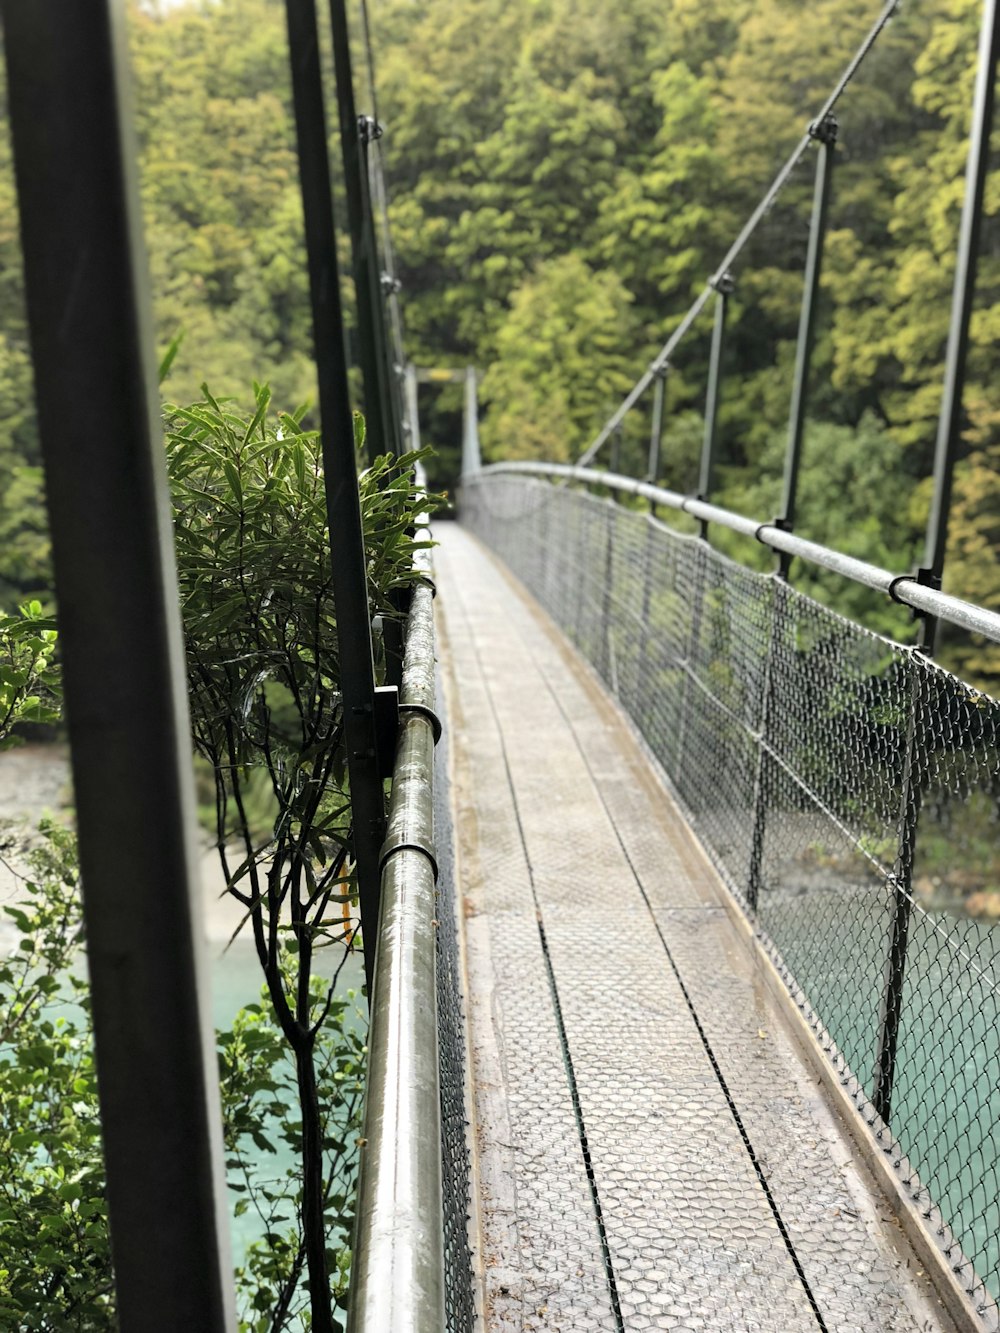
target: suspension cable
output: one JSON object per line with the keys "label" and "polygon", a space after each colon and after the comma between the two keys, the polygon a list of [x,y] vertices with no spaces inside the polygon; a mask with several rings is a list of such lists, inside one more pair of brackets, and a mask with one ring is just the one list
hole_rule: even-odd
{"label": "suspension cable", "polygon": [[813,140],[813,129],[831,113],[879,37],[899,7],[900,0],[887,0],[875,22],[841,75],[822,108],[785,162],[721,262],[651,364],[579,459],[578,466],[587,466],[653,382],[664,370],[671,356],[704,309],[715,289],[743,251],[762,220],[771,208]]}

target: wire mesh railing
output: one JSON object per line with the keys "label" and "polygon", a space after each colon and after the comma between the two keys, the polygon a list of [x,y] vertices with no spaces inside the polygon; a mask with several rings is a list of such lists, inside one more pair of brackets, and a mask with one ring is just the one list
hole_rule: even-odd
{"label": "wire mesh railing", "polygon": [[698,538],[676,534],[650,513],[523,474],[488,470],[465,480],[462,519],[507,562],[574,642],[640,731],[723,877],[754,919],[823,1046],[971,1301],[994,1320],[1000,1280],[1000,703],[961,682],[916,649],[896,644],[851,622],[772,576],[744,569]]}

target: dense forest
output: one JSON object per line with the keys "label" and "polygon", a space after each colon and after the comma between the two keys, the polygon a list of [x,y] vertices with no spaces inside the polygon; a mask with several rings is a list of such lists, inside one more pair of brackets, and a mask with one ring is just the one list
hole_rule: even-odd
{"label": "dense forest", "polygon": [[[576,458],[697,294],[853,52],[878,9],[870,0],[616,0],[381,0],[371,6],[393,232],[401,276],[409,355],[421,365],[474,365],[482,371],[483,443],[489,457]],[[919,558],[942,376],[976,50],[979,0],[940,0],[901,8],[843,98],[800,506],[800,530],[879,564],[905,568]],[[252,379],[268,380],[278,401],[290,408],[315,392],[281,0],[203,0],[199,3],[132,6],[132,36],[142,183],[158,333],[164,345],[180,329],[185,337],[165,392],[177,402],[195,398],[206,379],[217,393],[245,393]],[[769,214],[735,273],[721,412],[722,461],[716,499],[765,519],[776,511],[812,188],[811,154]],[[1000,168],[989,179],[977,309],[972,326],[967,426],[952,518],[947,587],[964,596],[1000,608],[1000,407],[995,349],[1000,328]],[[0,590],[4,605],[49,588],[8,136],[0,137]],[[695,486],[711,312],[683,345],[670,375],[662,480],[685,491]],[[422,390],[424,433],[439,450],[437,481],[453,481],[459,390]],[[973,680],[1000,688],[997,650],[946,642],[945,659]],[[635,473],[644,466],[648,406],[628,420],[624,459]],[[356,63],[360,107],[370,104],[360,41]],[[906,621],[882,610],[874,623],[906,634]]]}

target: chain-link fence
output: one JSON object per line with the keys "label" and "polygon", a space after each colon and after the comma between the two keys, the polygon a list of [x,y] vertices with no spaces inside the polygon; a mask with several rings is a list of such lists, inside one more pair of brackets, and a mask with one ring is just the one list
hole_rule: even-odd
{"label": "chain-link fence", "polygon": [[839,616],[774,576],[750,572],[694,537],[680,536],[646,512],[527,476],[485,474],[466,480],[461,518],[506,561],[599,673],[668,776],[696,831],[731,888],[754,916],[796,998],[974,1301],[990,1307],[1000,1288],[1000,703],[966,686],[914,649],[902,647]]}

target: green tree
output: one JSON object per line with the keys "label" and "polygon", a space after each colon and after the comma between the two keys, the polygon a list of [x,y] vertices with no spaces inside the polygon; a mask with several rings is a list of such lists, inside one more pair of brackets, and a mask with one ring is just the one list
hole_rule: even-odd
{"label": "green tree", "polygon": [[483,447],[491,457],[539,457],[557,460],[574,459],[600,427],[608,411],[629,387],[631,375],[627,359],[620,350],[627,339],[632,318],[630,295],[612,273],[594,273],[581,258],[572,254],[541,266],[514,295],[509,315],[497,334],[497,359],[484,378],[480,395],[491,407],[483,431]]}

